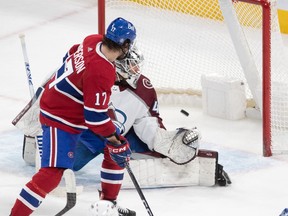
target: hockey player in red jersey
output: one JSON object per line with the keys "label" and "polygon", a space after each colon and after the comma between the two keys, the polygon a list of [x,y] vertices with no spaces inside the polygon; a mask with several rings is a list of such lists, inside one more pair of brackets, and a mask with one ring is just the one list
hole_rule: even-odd
{"label": "hockey player in red jersey", "polygon": [[[221,182],[226,184],[226,180],[222,176],[223,169],[218,169],[217,158],[214,151],[207,151],[205,156],[202,151],[192,163],[187,163],[194,159],[197,153],[199,137],[199,131],[195,128],[166,131],[159,114],[158,103],[156,92],[149,79],[140,73],[140,67],[143,63],[143,56],[139,50],[133,45],[125,59],[115,61],[117,76],[116,82],[112,88],[112,92],[110,103],[109,115],[113,122],[121,133],[129,141],[130,149],[134,152],[132,155],[135,160],[130,161],[131,165],[139,159],[140,159],[143,166],[143,158],[150,166],[153,161],[156,161],[155,166],[158,166],[157,170],[161,169],[161,166],[169,167],[173,172],[165,173],[161,178],[157,172],[160,182],[154,182],[150,179],[159,179],[153,178],[153,174],[149,172],[151,174],[148,187],[157,185],[170,186],[173,181],[172,186],[195,185],[211,186]],[[79,170],[91,160],[101,153],[102,153],[106,143],[93,132],[89,129],[82,132],[77,143],[74,156],[75,160],[73,168],[75,171]],[[100,200],[93,205],[91,216],[93,212],[106,211],[116,215],[127,216],[135,215],[135,212],[125,208],[118,207],[117,212],[112,208],[114,204]],[[32,111],[32,118],[28,115],[22,118],[20,122],[32,122],[24,127],[27,135],[34,136],[39,133],[34,133],[35,129],[29,130],[31,128],[37,128],[37,125],[33,126],[36,120],[33,115]],[[101,174],[101,181],[109,181],[105,172]],[[195,173],[201,173],[201,170],[205,170],[204,178],[200,176],[195,178]],[[169,159],[174,162],[180,164],[188,164],[183,166],[178,166],[173,169],[174,163],[170,162]],[[173,182],[176,175],[181,179],[181,183]],[[33,155],[28,150],[26,155]],[[148,183],[145,179],[141,184]],[[147,170],[143,170],[141,177]],[[198,172],[195,167],[200,169]],[[126,182],[124,178],[124,187]],[[27,121],[27,118],[32,120]],[[138,155],[136,153],[143,153]]]}
{"label": "hockey player in red jersey", "polygon": [[110,205],[115,205],[114,201],[116,200],[121,186],[117,180],[123,178],[124,168],[131,154],[129,144],[125,138],[116,132],[116,128],[107,113],[112,87],[116,78],[114,63],[116,59],[124,59],[129,52],[132,45],[136,37],[136,30],[132,23],[122,18],[116,18],[108,27],[105,36],[97,35],[91,35],[85,38],[81,45],[75,45],[70,49],[69,54],[62,65],[51,79],[45,86],[44,92],[40,100],[40,121],[42,125],[43,135],[43,152],[41,160],[41,168],[23,188],[11,211],[11,216],[24,216],[29,215],[36,209],[37,209],[48,193],[58,186],[65,169],[72,168],[74,161],[75,145],[82,131],[87,129],[96,134],[105,141],[104,152],[101,175],[108,176],[110,181],[102,182],[102,193],[101,198],[106,201],[112,201]]}

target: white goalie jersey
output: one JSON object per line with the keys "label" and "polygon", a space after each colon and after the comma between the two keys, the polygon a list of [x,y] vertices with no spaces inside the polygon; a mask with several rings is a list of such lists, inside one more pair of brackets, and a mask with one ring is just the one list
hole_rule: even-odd
{"label": "white goalie jersey", "polygon": [[159,112],[157,97],[155,90],[151,84],[149,79],[142,75],[138,80],[136,90],[127,84],[114,85],[112,89],[112,93],[110,103],[110,107],[112,106],[114,112],[114,116],[110,116],[116,126],[119,128],[123,135],[124,135],[133,127],[136,134],[143,142],[147,144],[149,149],[152,150],[154,149],[153,142],[156,134],[157,128],[165,128],[160,117]]}
{"label": "white goalie jersey", "polygon": [[109,117],[113,120],[115,125],[119,128],[124,136],[133,126],[134,131],[141,141],[145,143],[151,151],[155,151],[170,158],[174,162],[178,164],[184,164],[194,159],[197,153],[199,136],[199,133],[197,129],[182,129],[171,131],[166,131],[159,115],[159,111],[157,97],[155,90],[149,80],[146,76],[141,75],[137,83],[137,88],[135,89],[127,85],[114,85],[112,89],[111,106],[113,107],[114,115]]}

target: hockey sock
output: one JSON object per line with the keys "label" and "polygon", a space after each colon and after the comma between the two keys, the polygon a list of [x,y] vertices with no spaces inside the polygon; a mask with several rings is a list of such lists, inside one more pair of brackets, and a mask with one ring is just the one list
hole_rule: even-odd
{"label": "hockey sock", "polygon": [[33,176],[31,181],[27,183],[25,187],[21,190],[20,194],[13,207],[11,211],[11,216],[27,216],[31,214],[42,202],[48,193],[57,187],[62,177],[64,169],[54,168],[42,168]]}
{"label": "hockey sock", "polygon": [[119,166],[112,160],[110,156],[107,148],[105,148],[104,151],[104,159],[102,163],[101,176],[102,198],[106,200],[116,200],[121,187],[122,181],[124,177],[124,169]]}

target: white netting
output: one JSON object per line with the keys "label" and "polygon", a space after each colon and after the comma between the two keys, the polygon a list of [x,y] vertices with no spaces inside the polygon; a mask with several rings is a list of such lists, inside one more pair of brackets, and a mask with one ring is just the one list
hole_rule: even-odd
{"label": "white netting", "polygon": [[[180,91],[201,93],[201,84],[200,82],[202,74],[218,73],[226,76],[239,77],[245,79],[241,72],[241,68],[235,52],[229,35],[224,23],[218,19],[222,19],[221,11],[217,10],[214,14],[209,12],[210,8],[206,6],[200,1],[161,1],[136,1],[138,2],[110,0],[112,1],[106,1],[107,10],[106,24],[118,16],[122,16],[132,21],[137,28],[137,45],[143,51],[145,58],[143,73],[149,77],[157,89],[171,89]],[[206,18],[174,11],[182,5],[188,11],[189,7],[197,12],[197,4],[203,10],[198,13],[208,14],[211,18]],[[226,52],[221,52],[224,42],[226,48]],[[218,5],[213,5],[219,7]]]}
{"label": "white netting", "polygon": [[[245,84],[247,99],[252,99],[257,90],[261,98],[261,89],[254,89],[262,85],[262,6],[239,2],[233,4],[247,41],[256,66],[259,79],[251,83],[243,71],[227,28],[217,0],[106,0],[106,25],[116,17],[121,16],[132,22],[137,27],[137,44],[144,54],[145,62],[143,69],[143,74],[148,76],[159,92],[201,95],[201,75],[218,74],[222,76],[236,78],[242,80]],[[271,1],[272,9],[272,34],[272,104],[271,108],[272,116],[272,147],[274,152],[288,151],[288,144],[282,141],[287,138],[288,122],[288,75],[287,71],[288,65],[287,51],[283,49],[282,39],[279,30],[276,6],[276,1]],[[190,100],[183,96],[184,100]]]}

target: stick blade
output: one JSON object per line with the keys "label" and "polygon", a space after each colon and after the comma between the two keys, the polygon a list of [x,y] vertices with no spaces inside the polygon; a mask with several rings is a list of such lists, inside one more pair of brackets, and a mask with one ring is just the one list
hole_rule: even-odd
{"label": "stick blade", "polygon": [[59,212],[54,216],[60,216],[64,214],[70,210],[76,205],[77,199],[77,192],[75,176],[74,172],[70,169],[66,169],[64,172],[64,175],[66,187],[66,192],[67,199],[66,206]]}

